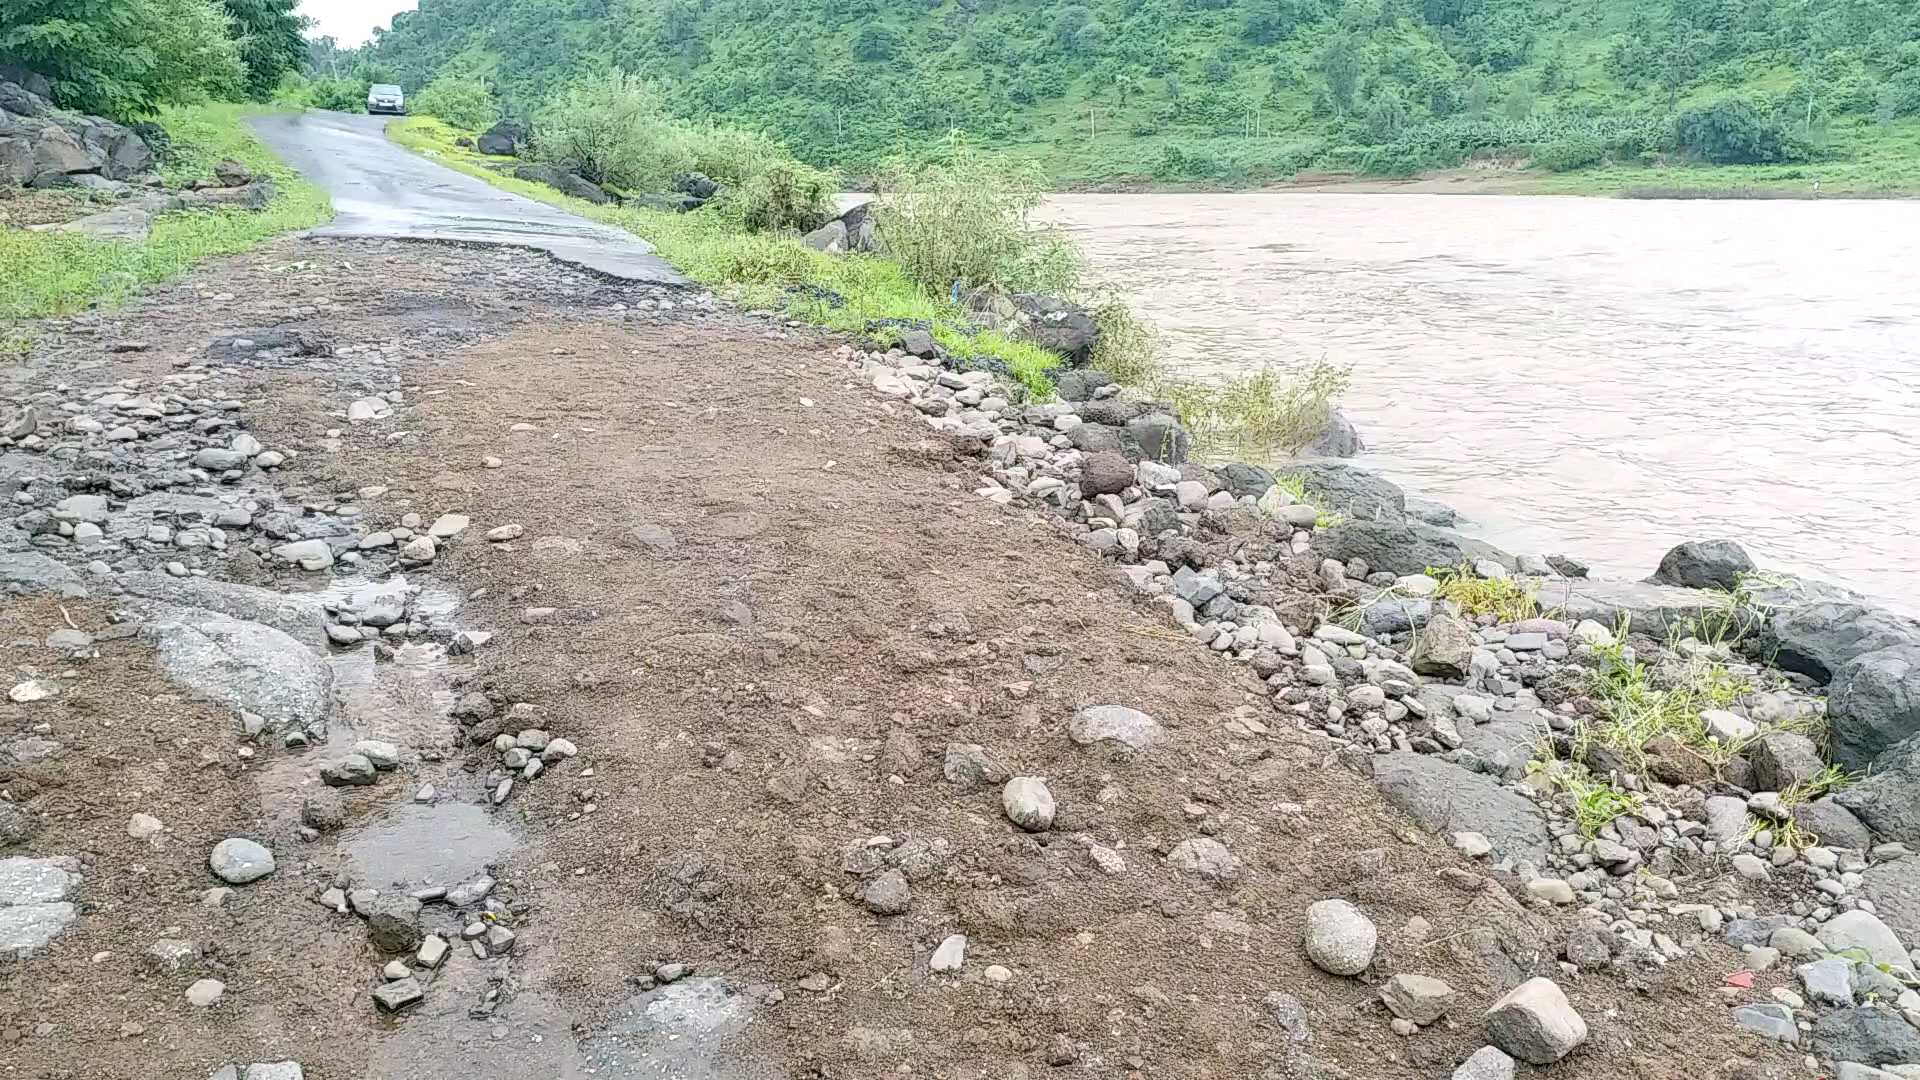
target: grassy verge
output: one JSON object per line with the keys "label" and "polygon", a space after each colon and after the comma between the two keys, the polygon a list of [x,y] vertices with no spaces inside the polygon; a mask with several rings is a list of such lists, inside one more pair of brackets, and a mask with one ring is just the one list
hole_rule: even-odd
{"label": "grassy verge", "polygon": [[809,249],[792,235],[746,232],[720,215],[705,213],[678,214],[625,206],[595,205],[563,194],[545,184],[523,181],[493,166],[516,159],[490,158],[454,143],[466,133],[432,117],[416,116],[392,121],[387,132],[399,144],[501,188],[631,232],[653,245],[661,255],[687,276],[746,305],[777,309],[794,318],[831,330],[886,340],[897,337],[900,322],[928,324],[935,339],[957,357],[1000,363],[1038,399],[1052,394],[1048,372],[1059,365],[1058,356],[993,332],[971,332],[960,306],[926,296],[893,259],[863,254],[829,255]]}
{"label": "grassy verge", "polygon": [[275,234],[323,222],[332,212],[324,193],[278,161],[246,130],[243,120],[254,108],[223,103],[166,109],[158,119],[173,141],[175,153],[162,169],[163,181],[172,188],[211,175],[213,163],[229,157],[274,180],[277,193],[269,207],[258,213],[236,210],[182,212],[159,217],[145,243],[106,242],[63,233],[16,230],[0,231],[0,351],[25,352],[27,336],[22,320],[75,312],[92,305],[116,303],[142,285],[174,277],[207,257],[244,251]]}

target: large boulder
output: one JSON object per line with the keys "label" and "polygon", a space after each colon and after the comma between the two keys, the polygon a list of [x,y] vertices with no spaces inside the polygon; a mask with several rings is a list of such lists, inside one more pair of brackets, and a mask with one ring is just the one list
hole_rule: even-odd
{"label": "large boulder", "polygon": [[155,156],[145,141],[131,130],[119,127],[104,140],[105,159],[100,170],[101,174],[111,180],[125,181],[134,179],[151,171],[156,163]]}
{"label": "large boulder", "polygon": [[848,234],[844,224],[837,219],[828,222],[817,229],[804,235],[801,240],[805,246],[829,254],[844,254],[848,248]]}
{"label": "large boulder", "polygon": [[1527,860],[1539,866],[1546,866],[1548,835],[1546,821],[1537,805],[1491,776],[1468,771],[1443,759],[1407,751],[1398,751],[1373,759],[1374,781],[1384,798],[1432,833],[1477,832],[1488,838],[1497,857]]}
{"label": "large boulder", "polygon": [[1753,615],[1759,625],[1750,642],[1754,653],[1778,667],[1805,674],[1823,684],[1831,679],[1832,672],[1847,661],[1867,653],[1900,646],[1920,646],[1920,622],[1873,605],[1848,590],[1816,581],[1783,576],[1765,583],[1752,579],[1745,583]]}
{"label": "large boulder", "polygon": [[1223,487],[1237,498],[1250,496],[1257,498],[1274,486],[1275,478],[1271,471],[1263,467],[1241,463],[1230,463],[1215,467],[1212,471]]}
{"label": "large boulder", "polygon": [[1316,533],[1313,546],[1321,556],[1347,563],[1358,558],[1374,571],[1384,571],[1399,575],[1419,574],[1431,567],[1452,567],[1488,558],[1511,568],[1514,558],[1485,542],[1426,525],[1387,521],[1350,520]]}
{"label": "large boulder", "polygon": [[1316,504],[1349,520],[1401,521],[1406,517],[1406,496],[1398,486],[1375,473],[1342,463],[1320,462],[1301,462],[1281,470],[1284,475],[1298,478],[1309,499]]}
{"label": "large boulder", "polygon": [[25,137],[0,135],[0,188],[26,186],[35,175],[34,147]]}
{"label": "large boulder", "polygon": [[1649,580],[1656,583],[1696,589],[1716,588],[1730,591],[1740,586],[1740,576],[1755,569],[1753,561],[1739,544],[1728,540],[1710,540],[1682,543],[1669,550]]}
{"label": "large boulder", "polygon": [[1191,435],[1177,417],[1168,412],[1149,412],[1127,421],[1122,429],[1122,449],[1131,456],[1176,465],[1186,463],[1191,447]]}
{"label": "large boulder", "polygon": [[1012,301],[1018,311],[1016,337],[1062,356],[1070,366],[1079,367],[1088,363],[1099,336],[1098,327],[1085,309],[1059,298],[1037,294],[1014,294]]}
{"label": "large boulder", "polygon": [[97,158],[89,153],[85,146],[68,131],[56,124],[47,123],[40,126],[37,138],[31,139],[34,151],[32,176],[29,182],[30,186],[42,188],[70,185],[72,175],[97,171],[104,159],[104,155]]}
{"label": "large boulder", "polygon": [[600,205],[610,204],[615,200],[598,186],[572,172],[550,164],[530,164],[515,168],[514,175],[519,179],[551,186],[570,196]]}
{"label": "large boulder", "polygon": [[503,119],[478,136],[476,146],[480,153],[497,156],[516,156],[528,137],[528,128],[525,123],[517,120]]}
{"label": "large boulder", "polygon": [[26,117],[46,117],[52,112],[52,107],[44,93],[39,93],[9,78],[0,77],[0,111]]}
{"label": "large boulder", "polygon": [[317,649],[327,646],[326,611],[318,600],[293,596],[279,591],[204,578],[180,578],[156,572],[136,571],[120,575],[116,582],[131,595],[178,606],[206,610],[235,619],[269,626]]}
{"label": "large boulder", "polygon": [[[1882,752],[1869,775],[1837,791],[1831,798],[1832,802],[1852,813],[1879,840],[1920,846],[1920,734],[1905,740]],[[1920,932],[1920,881],[1916,881],[1912,928]],[[1901,859],[1896,865],[1910,865],[1920,875],[1920,859]]]}
{"label": "large boulder", "polygon": [[1833,673],[1828,700],[1831,759],[1850,770],[1866,770],[1883,751],[1920,732],[1920,647],[1900,646],[1863,654],[1841,664]]}

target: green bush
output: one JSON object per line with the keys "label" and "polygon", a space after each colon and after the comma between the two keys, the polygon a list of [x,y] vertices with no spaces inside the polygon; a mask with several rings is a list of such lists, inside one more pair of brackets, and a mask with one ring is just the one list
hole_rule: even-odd
{"label": "green bush", "polygon": [[875,210],[875,226],[887,251],[902,264],[910,279],[930,296],[949,296],[956,282],[965,288],[989,284],[1013,291],[1068,292],[1079,282],[1080,258],[1070,242],[1054,231],[1034,226],[1028,215],[1044,201],[1046,188],[1039,170],[986,158],[957,136],[944,143],[940,161],[896,161],[887,172]]}
{"label": "green bush", "polygon": [[1533,164],[1554,172],[1564,172],[1599,164],[1606,157],[1606,148],[1597,138],[1583,134],[1573,134],[1556,139],[1535,146],[1532,155]]}
{"label": "green bush", "polygon": [[1716,164],[1769,164],[1801,160],[1805,155],[1805,149],[1781,122],[1764,113],[1749,101],[1735,97],[1726,97],[1680,114],[1675,123],[1675,136],[1679,145]]}
{"label": "green bush", "polygon": [[499,108],[491,91],[481,78],[470,75],[441,75],[418,92],[410,102],[412,110],[436,117],[460,128],[476,131],[490,127],[499,117]]}
{"label": "green bush", "polygon": [[217,0],[5,0],[0,5],[0,61],[16,62],[53,80],[57,105],[123,120],[152,115],[161,106],[238,94],[247,76],[230,17]]}

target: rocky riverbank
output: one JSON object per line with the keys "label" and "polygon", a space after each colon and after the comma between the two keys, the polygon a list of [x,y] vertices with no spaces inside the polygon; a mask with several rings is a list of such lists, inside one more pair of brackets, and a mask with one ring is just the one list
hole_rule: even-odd
{"label": "rocky riverbank", "polygon": [[[1675,560],[1680,586],[1586,581],[1569,560],[1511,557],[1417,520],[1392,484],[1339,464],[1199,467],[1177,417],[1082,370],[1061,378],[1062,402],[1025,405],[990,373],[838,341],[678,290],[616,285],[524,253],[288,239],[157,292],[126,313],[47,323],[34,365],[15,376],[4,452],[10,699],[0,707],[1,1037],[30,1075],[317,1077],[553,1076],[1404,1076],[1797,1076],[1805,1054],[1859,1078],[1916,1060],[1905,853],[1897,767],[1838,790],[1815,736],[1858,754],[1893,741],[1900,714],[1850,676],[1906,625],[1808,586],[1743,577],[1737,603],[1687,586],[1724,575],[1727,551]],[[1667,744],[1603,733],[1671,698],[1704,707],[1657,714]]]}

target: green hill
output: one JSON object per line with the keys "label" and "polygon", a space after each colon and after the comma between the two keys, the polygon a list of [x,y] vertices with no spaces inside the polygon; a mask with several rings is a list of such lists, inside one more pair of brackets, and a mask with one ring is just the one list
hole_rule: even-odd
{"label": "green hill", "polygon": [[1060,182],[1142,179],[1242,182],[1320,168],[1394,174],[1455,166],[1469,159],[1523,160],[1558,170],[1679,158],[1724,163],[1852,162],[1856,171],[1920,174],[1920,3],[1909,0],[753,0],[425,0],[367,48],[366,60],[415,89],[445,71],[485,74],[510,110],[527,113],[580,71],[617,66],[656,80],[678,112],[763,126],[814,162],[856,170],[896,149],[958,128],[991,145],[1038,158]]}

